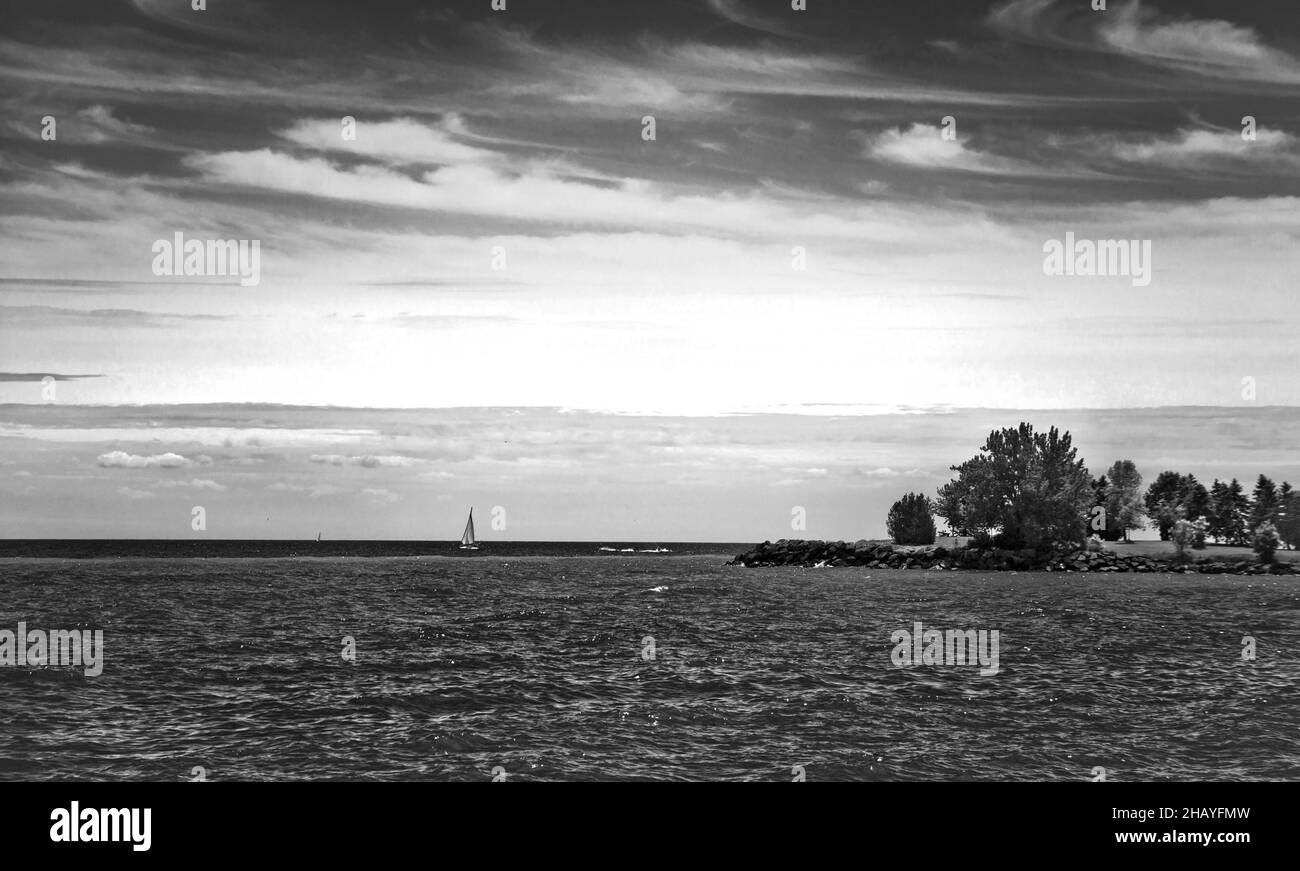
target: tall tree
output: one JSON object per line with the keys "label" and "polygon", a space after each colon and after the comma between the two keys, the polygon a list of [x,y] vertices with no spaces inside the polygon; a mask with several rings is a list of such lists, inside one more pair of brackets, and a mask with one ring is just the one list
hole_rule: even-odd
{"label": "tall tree", "polygon": [[1278,495],[1274,482],[1264,475],[1260,473],[1252,495],[1252,506],[1248,524],[1251,533],[1264,523],[1276,523],[1279,506]]}
{"label": "tall tree", "polygon": [[1109,482],[1107,476],[1103,474],[1100,478],[1092,480],[1092,488],[1094,500],[1093,504],[1097,506],[1104,506],[1106,501],[1106,495],[1109,488]]}
{"label": "tall tree", "polygon": [[999,531],[998,544],[1011,548],[1049,549],[1053,544],[1085,540],[1087,513],[1094,497],[1090,475],[1071,444],[1071,436],[1052,427],[1045,433],[1035,433],[1031,425],[1023,422],[1016,429],[1006,428],[991,432],[979,454],[959,466],[950,467],[959,475],[939,490],[937,509],[953,528],[961,527],[982,531]]}
{"label": "tall tree", "polygon": [[[1110,481],[1105,491],[1105,504],[1107,523],[1122,533],[1124,540],[1129,541],[1129,531],[1144,528],[1143,518],[1146,512],[1141,492],[1142,478],[1132,460],[1117,460],[1110,469]],[[1106,481],[1104,474],[1100,481]]]}
{"label": "tall tree", "polygon": [[[1107,507],[1107,493],[1110,487],[1110,483],[1106,475],[1092,481],[1092,505],[1089,516],[1089,532],[1107,541],[1115,541],[1122,537],[1121,530],[1116,524]],[[1099,529],[1095,521],[1098,507],[1100,508],[1104,519],[1104,526]]]}
{"label": "tall tree", "polygon": [[1227,541],[1227,520],[1230,503],[1228,485],[1215,478],[1209,492],[1209,505],[1206,513],[1207,527],[1207,533],[1217,541],[1222,542]]}
{"label": "tall tree", "polygon": [[1180,495],[1180,505],[1183,514],[1189,521],[1193,522],[1205,516],[1209,508],[1209,495],[1204,485],[1198,482],[1194,475],[1189,474],[1182,477],[1182,487]]}
{"label": "tall tree", "polygon": [[1243,487],[1237,479],[1233,478],[1226,488],[1226,499],[1224,508],[1223,519],[1227,542],[1236,545],[1245,545],[1250,543],[1248,522],[1251,505],[1250,500],[1245,496]]}
{"label": "tall tree", "polygon": [[1295,549],[1300,547],[1300,491],[1293,490],[1289,482],[1283,482],[1279,492],[1279,518],[1277,524],[1279,536],[1289,549]]}

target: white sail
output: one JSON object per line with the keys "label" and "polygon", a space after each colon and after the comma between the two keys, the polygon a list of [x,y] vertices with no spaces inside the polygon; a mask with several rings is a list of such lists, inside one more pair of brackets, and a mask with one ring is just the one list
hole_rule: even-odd
{"label": "white sail", "polygon": [[474,547],[476,543],[475,535],[472,512],[471,508],[467,524],[461,539],[461,547]]}

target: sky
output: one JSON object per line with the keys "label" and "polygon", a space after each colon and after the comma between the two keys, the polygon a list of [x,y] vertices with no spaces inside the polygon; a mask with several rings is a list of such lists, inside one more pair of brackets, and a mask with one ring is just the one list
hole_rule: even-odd
{"label": "sky", "polygon": [[[1105,420],[1132,445],[1092,428],[1090,466],[1139,455],[1156,464],[1192,405],[1219,421],[1184,459],[1212,477],[1286,472],[1277,417],[1300,405],[1300,312],[1293,280],[1300,223],[1300,19],[1277,2],[1109,2],[1103,12],[1080,0],[857,2],[717,0],[602,3],[580,2],[329,3],[150,0],[86,2],[5,3],[0,52],[0,459],[5,535],[191,535],[171,517],[178,495],[194,489],[241,516],[229,536],[291,537],[326,525],[340,537],[420,535],[432,513],[519,502],[531,525],[495,531],[511,538],[739,539],[778,537],[793,507],[824,500],[807,534],[881,534],[887,503],[909,489],[938,487],[948,466],[972,455],[992,425]],[[244,286],[237,275],[157,275],[157,242],[184,239],[258,242],[258,283]],[[1047,275],[1046,247],[1067,240],[1135,240],[1150,249],[1149,275]],[[480,446],[497,436],[527,453]]]}

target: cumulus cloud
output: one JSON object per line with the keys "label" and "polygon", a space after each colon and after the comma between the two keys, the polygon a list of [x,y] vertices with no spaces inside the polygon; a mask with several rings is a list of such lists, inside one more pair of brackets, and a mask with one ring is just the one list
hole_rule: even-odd
{"label": "cumulus cloud", "polygon": [[914,123],[905,129],[889,129],[869,140],[865,155],[889,163],[919,168],[956,170],[965,172],[1007,175],[1036,172],[1034,167],[972,149],[959,139],[944,139],[941,128],[920,123]]}
{"label": "cumulus cloud", "polygon": [[119,487],[116,492],[123,498],[134,501],[139,500],[146,500],[155,498],[155,494],[149,491],[140,490],[127,487]]}
{"label": "cumulus cloud", "polygon": [[1261,158],[1271,165],[1276,158],[1295,160],[1295,155],[1288,152],[1295,146],[1295,137],[1283,131],[1269,128],[1256,129],[1256,140],[1246,141],[1238,130],[1183,129],[1170,136],[1153,138],[1145,141],[1118,143],[1113,150],[1115,157],[1127,161],[1172,166],[1203,162],[1220,158],[1239,159]]}
{"label": "cumulus cloud", "polygon": [[390,490],[382,488],[366,488],[361,491],[362,498],[379,503],[392,503],[400,500],[400,496],[396,493]]}
{"label": "cumulus cloud", "polygon": [[107,468],[178,468],[192,466],[194,462],[181,455],[171,452],[148,456],[131,454],[118,450],[98,455],[97,461],[99,466]]}

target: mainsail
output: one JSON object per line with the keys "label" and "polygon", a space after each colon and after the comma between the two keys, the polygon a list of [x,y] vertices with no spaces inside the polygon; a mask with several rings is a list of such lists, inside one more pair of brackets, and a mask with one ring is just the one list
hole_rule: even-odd
{"label": "mainsail", "polygon": [[476,543],[473,519],[471,507],[470,511],[468,521],[461,539],[461,547],[475,547]]}

